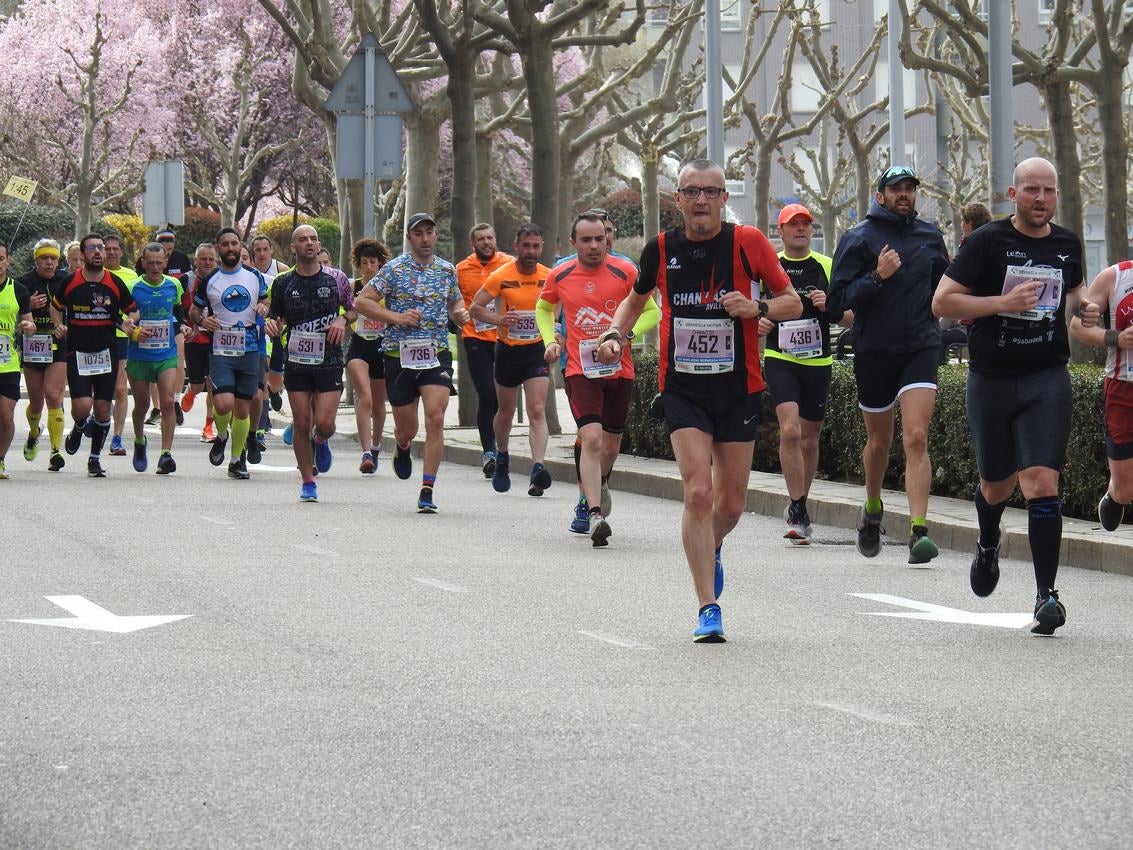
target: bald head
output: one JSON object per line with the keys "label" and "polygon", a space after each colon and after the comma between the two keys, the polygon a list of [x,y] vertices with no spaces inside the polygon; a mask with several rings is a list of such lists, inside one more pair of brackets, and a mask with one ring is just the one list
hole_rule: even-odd
{"label": "bald head", "polygon": [[1044,158],[1034,157],[1020,162],[1014,172],[1012,186],[1008,188],[1008,199],[1016,206],[1012,220],[1013,226],[1023,234],[1040,239],[1050,233],[1049,224],[1057,209],[1059,193],[1057,175],[1054,165]]}
{"label": "bald head", "polygon": [[1022,161],[1016,167],[1013,173],[1012,184],[1018,189],[1026,180],[1040,179],[1057,187],[1057,173],[1055,167],[1049,160],[1039,157],[1033,157]]}
{"label": "bald head", "polygon": [[321,248],[317,231],[311,225],[300,225],[293,230],[290,246],[298,269],[300,273],[309,275],[315,273],[319,269],[318,252]]}

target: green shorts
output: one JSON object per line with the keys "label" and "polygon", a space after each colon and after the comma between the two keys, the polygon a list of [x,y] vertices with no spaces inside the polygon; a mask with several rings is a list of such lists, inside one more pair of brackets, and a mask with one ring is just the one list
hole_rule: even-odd
{"label": "green shorts", "polygon": [[126,365],[127,376],[136,380],[148,382],[156,382],[160,373],[170,369],[177,369],[179,362],[177,355],[162,360],[154,361],[127,360]]}

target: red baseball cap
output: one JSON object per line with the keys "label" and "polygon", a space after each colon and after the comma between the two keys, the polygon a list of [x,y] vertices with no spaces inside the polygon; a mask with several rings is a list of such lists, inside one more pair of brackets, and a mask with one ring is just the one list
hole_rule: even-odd
{"label": "red baseball cap", "polygon": [[811,222],[814,222],[814,217],[806,207],[797,203],[786,205],[780,212],[778,218],[778,226],[782,226],[790,221],[794,218],[801,215]]}

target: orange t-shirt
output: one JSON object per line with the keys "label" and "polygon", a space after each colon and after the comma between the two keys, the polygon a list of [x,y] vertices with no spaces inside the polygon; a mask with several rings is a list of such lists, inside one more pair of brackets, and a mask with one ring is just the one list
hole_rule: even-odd
{"label": "orange t-shirt", "polygon": [[508,345],[528,345],[542,342],[542,338],[535,321],[535,307],[551,270],[538,263],[534,272],[528,276],[519,271],[517,261],[513,260],[491,274],[484,283],[483,290],[502,301],[503,309],[500,313],[505,316],[516,312],[518,321],[515,325],[498,327],[498,340]]}
{"label": "orange t-shirt", "polygon": [[611,326],[616,309],[632,289],[639,273],[632,262],[608,255],[602,265],[595,269],[585,268],[575,260],[564,262],[555,268],[548,279],[542,295],[542,299],[552,304],[562,302],[566,329],[564,344],[567,357],[565,376],[580,375],[597,378],[633,378],[635,374],[630,345],[624,345],[619,369],[612,374],[596,359],[597,338]]}
{"label": "orange t-shirt", "polygon": [[[456,271],[458,282],[465,304],[465,309],[469,308],[475,296],[491,273],[502,267],[512,260],[511,256],[498,251],[487,263],[482,262],[474,252],[456,265]],[[477,327],[477,323],[471,320],[462,327],[462,337],[479,339],[495,343],[497,336],[495,325],[489,325]]]}

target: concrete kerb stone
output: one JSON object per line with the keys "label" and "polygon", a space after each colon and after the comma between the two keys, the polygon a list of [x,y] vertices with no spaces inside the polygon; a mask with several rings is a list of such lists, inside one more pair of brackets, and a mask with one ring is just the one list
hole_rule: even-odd
{"label": "concrete kerb stone", "polygon": [[[1065,517],[1060,565],[1133,576],[1133,527],[1126,525],[1112,534],[1100,530],[1096,523]],[[682,497],[681,478],[673,461],[622,455],[613,475],[613,490],[679,501]],[[939,547],[962,552],[973,552],[979,535],[973,506],[969,501],[931,497],[929,517],[930,534]],[[855,531],[865,492],[860,485],[821,480],[815,481],[807,502],[812,521],[837,528]],[[752,471],[745,509],[758,514],[781,518],[789,500],[781,475]],[[545,465],[558,485],[576,486],[573,458],[574,432],[565,432],[571,414],[560,403],[560,417],[565,433],[550,437]],[[482,455],[476,428],[456,426],[454,404],[446,427],[444,460],[480,468]],[[1003,557],[1029,558],[1028,521],[1026,510],[1009,508],[1002,519],[1007,533],[1000,550]],[[891,541],[907,541],[909,517],[903,492],[882,491],[885,513],[883,524]],[[527,427],[517,424],[511,435],[511,471],[523,475],[529,474],[533,462],[527,449]],[[354,443],[357,435],[352,408],[339,408],[337,437]],[[283,427],[291,420],[285,413],[271,413],[273,427]],[[413,442],[412,454],[419,458],[423,449],[423,437]],[[392,454],[394,442],[387,432],[382,451]]]}

